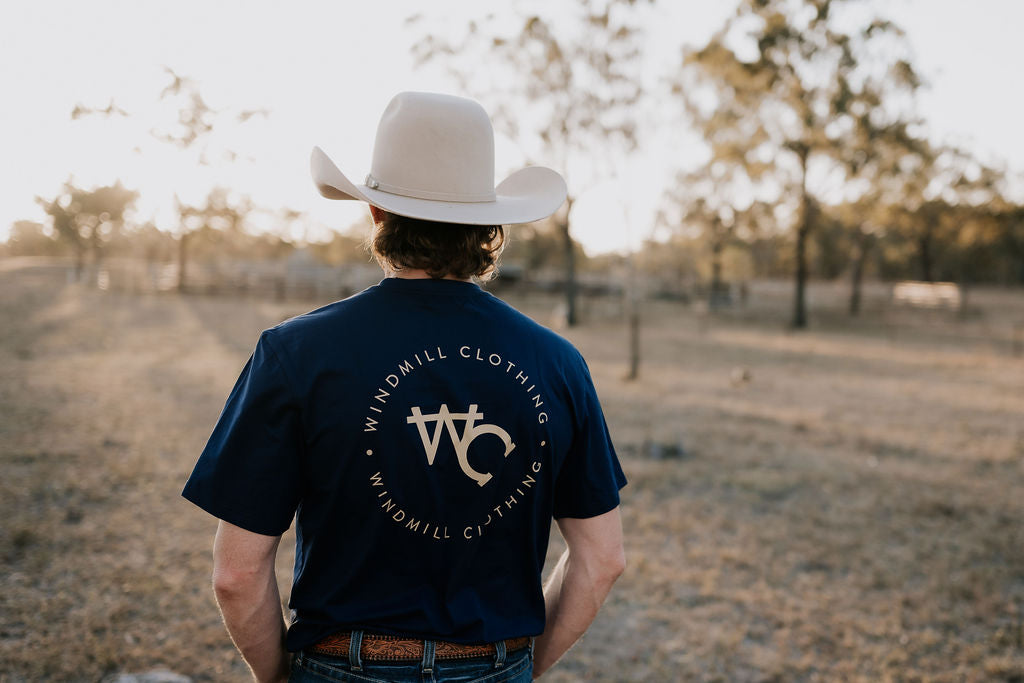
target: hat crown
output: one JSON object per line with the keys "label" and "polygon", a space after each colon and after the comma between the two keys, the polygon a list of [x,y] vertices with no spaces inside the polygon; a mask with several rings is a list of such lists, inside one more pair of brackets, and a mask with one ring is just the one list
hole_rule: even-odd
{"label": "hat crown", "polygon": [[399,195],[422,199],[458,202],[491,202],[495,201],[494,166],[494,136],[490,119],[481,105],[470,99],[436,93],[404,92],[393,97],[381,117],[376,134],[370,175],[366,179],[367,187]]}

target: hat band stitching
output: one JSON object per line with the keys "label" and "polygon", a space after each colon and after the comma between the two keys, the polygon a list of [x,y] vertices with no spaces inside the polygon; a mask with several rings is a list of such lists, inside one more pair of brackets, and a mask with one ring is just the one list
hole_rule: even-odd
{"label": "hat band stitching", "polygon": [[483,203],[496,201],[496,193],[492,191],[486,194],[445,193],[407,188],[382,182],[368,173],[364,184],[370,189],[406,197],[429,200],[449,201],[463,203]]}

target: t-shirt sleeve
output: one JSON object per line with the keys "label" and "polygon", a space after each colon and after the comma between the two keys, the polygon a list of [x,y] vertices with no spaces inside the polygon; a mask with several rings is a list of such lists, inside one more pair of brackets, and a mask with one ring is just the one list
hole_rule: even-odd
{"label": "t-shirt sleeve", "polygon": [[300,408],[280,359],[274,349],[268,332],[264,332],[233,387],[214,429],[182,493],[184,497],[216,517],[252,532],[268,535],[279,535],[289,528],[300,498],[301,455],[303,446]]}
{"label": "t-shirt sleeve", "polygon": [[597,516],[618,507],[620,500],[619,491],[627,482],[615,452],[605,418],[590,374],[585,362],[579,357],[580,369],[579,380],[574,390],[580,392],[574,436],[569,450],[555,481],[554,518],[587,518]]}

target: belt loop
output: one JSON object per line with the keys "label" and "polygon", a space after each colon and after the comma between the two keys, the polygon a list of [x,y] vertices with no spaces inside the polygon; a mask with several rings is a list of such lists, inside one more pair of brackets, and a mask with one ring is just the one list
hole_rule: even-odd
{"label": "belt loop", "polygon": [[361,646],[364,633],[362,630],[353,630],[350,635],[349,652],[349,663],[352,670],[358,672],[362,672],[361,651]]}
{"label": "belt loop", "polygon": [[532,663],[534,659],[534,653],[535,643],[536,637],[531,635],[529,645],[529,658]]}
{"label": "belt loop", "polygon": [[504,640],[500,640],[495,643],[496,654],[495,659],[495,669],[500,668],[504,666],[506,657],[506,644]]}
{"label": "belt loop", "polygon": [[423,658],[421,664],[421,671],[424,676],[430,675],[432,677],[434,669],[436,645],[435,641],[431,640],[424,640]]}

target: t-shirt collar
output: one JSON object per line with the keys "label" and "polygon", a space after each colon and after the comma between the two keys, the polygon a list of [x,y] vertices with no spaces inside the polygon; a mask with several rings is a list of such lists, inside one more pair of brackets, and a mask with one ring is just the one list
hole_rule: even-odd
{"label": "t-shirt collar", "polygon": [[381,280],[378,285],[383,291],[398,292],[423,293],[450,295],[471,295],[484,292],[475,282],[447,279],[421,278],[417,279],[392,277],[388,277]]}

